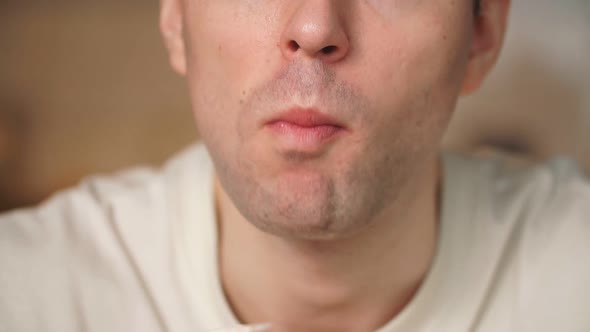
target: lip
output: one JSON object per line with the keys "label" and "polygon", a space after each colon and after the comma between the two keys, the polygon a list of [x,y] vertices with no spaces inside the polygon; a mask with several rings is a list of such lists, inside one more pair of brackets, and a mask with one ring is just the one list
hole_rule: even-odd
{"label": "lip", "polygon": [[344,125],[339,121],[333,117],[312,108],[293,108],[281,113],[280,113],[265,123],[268,125],[278,122],[286,122],[301,127],[307,127],[305,128],[320,126],[332,126],[344,128]]}
{"label": "lip", "polygon": [[269,130],[275,139],[275,142],[282,151],[289,152],[296,152],[306,154],[314,154],[322,151],[329,143],[334,141],[339,136],[344,133],[347,129],[342,123],[333,117],[314,109],[294,108],[280,113],[265,123],[264,127]]}

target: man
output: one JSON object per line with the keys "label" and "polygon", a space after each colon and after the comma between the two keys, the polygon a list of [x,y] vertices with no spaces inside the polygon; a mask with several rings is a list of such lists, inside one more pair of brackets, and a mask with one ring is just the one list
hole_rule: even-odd
{"label": "man", "polygon": [[459,95],[476,90],[494,63],[502,43],[509,0],[472,1],[342,0],[161,0],[161,28],[174,70],[187,77],[197,126],[205,144],[189,149],[158,171],[140,169],[112,178],[95,178],[70,191],[58,195],[36,209],[13,212],[0,220],[0,331],[205,331],[228,329],[291,331],[589,331],[590,271],[584,260],[590,249],[590,186],[570,164],[560,160],[528,170],[512,169],[494,161],[479,161],[439,151],[439,144]]}

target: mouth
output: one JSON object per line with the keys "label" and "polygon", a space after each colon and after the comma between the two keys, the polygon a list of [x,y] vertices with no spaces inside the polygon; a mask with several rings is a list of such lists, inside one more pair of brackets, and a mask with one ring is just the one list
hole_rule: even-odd
{"label": "mouth", "polygon": [[275,138],[280,149],[287,152],[295,152],[311,154],[319,152],[325,147],[347,131],[347,129],[342,122],[330,116],[315,109],[294,108],[279,114],[265,123],[264,128],[270,131],[271,135]]}

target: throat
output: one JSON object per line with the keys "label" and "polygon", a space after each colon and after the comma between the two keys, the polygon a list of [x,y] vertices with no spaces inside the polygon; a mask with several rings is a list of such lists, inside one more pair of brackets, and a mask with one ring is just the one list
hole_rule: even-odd
{"label": "throat", "polygon": [[[232,310],[240,322],[248,324],[267,322],[272,323],[272,332],[311,331],[337,331],[342,332],[375,331],[392,319],[407,305],[420,285],[422,279],[396,287],[385,280],[366,279],[362,282],[358,282],[349,276],[325,276],[303,271],[293,275],[277,272],[257,276],[258,280],[253,280],[254,275],[246,277],[249,285],[246,289],[244,279],[238,277],[228,269],[222,273],[225,293]],[[354,274],[353,268],[347,273]]]}
{"label": "throat", "polygon": [[437,244],[437,213],[435,195],[434,190],[423,197],[404,202],[402,211],[415,211],[409,214],[400,214],[391,211],[358,234],[346,238],[315,241],[288,239],[264,232],[254,226],[241,215],[226,196],[219,196],[219,261],[221,282],[229,305],[240,323],[247,324],[272,323],[272,332],[311,331],[335,331],[342,332],[375,331],[396,317],[411,301],[425,279],[432,264]]}
{"label": "throat", "polygon": [[[357,245],[339,243],[333,247],[326,244],[294,243],[260,232],[256,228],[239,230],[242,235],[253,232],[246,250],[234,246],[235,242],[228,240],[221,251],[221,276],[226,297],[235,315],[241,323],[252,324],[269,322],[273,324],[272,332],[311,331],[375,331],[398,315],[412,299],[427,274],[434,252],[433,248],[412,251],[402,239],[390,242],[393,246],[386,248],[377,248],[373,251],[356,250]],[[403,250],[415,255],[390,255]],[[248,223],[242,223],[247,228],[253,227]],[[411,241],[415,243],[426,243],[419,241]]]}

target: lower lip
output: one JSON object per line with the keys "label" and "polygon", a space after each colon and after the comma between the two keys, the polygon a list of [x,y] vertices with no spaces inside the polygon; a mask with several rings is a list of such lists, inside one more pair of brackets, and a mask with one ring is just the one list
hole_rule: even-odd
{"label": "lower lip", "polygon": [[291,122],[282,121],[279,121],[266,125],[280,141],[285,148],[292,150],[298,150],[302,152],[312,152],[320,148],[329,142],[339,134],[343,129],[342,127],[331,125],[303,126],[298,125]]}

